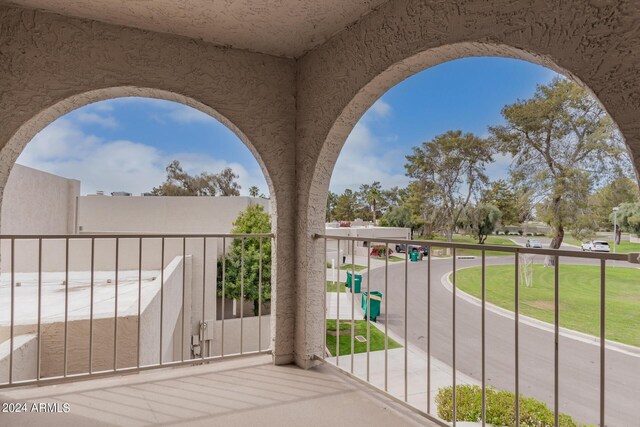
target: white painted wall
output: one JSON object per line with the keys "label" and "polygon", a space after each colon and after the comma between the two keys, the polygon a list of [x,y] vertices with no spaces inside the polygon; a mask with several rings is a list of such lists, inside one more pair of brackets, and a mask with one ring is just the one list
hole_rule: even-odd
{"label": "white painted wall", "polygon": [[211,197],[161,196],[103,196],[91,195],[80,197],[78,207],[78,232],[84,233],[229,233],[239,212],[252,205],[261,205],[269,212],[269,199],[246,197]]}
{"label": "white painted wall", "polygon": [[[13,381],[22,381],[36,378],[37,372],[37,336],[34,334],[19,335],[14,337],[13,348]],[[10,339],[0,343],[0,377],[3,381],[8,381],[10,360],[9,360],[11,344]]]}
{"label": "white painted wall", "polygon": [[75,232],[76,199],[80,194],[80,181],[51,174],[17,164],[12,167],[4,193],[0,217],[0,233],[4,235],[9,234],[67,234]]}

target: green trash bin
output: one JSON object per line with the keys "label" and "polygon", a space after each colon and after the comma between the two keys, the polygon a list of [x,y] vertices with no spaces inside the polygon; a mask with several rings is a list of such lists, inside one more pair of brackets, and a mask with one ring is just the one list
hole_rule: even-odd
{"label": "green trash bin", "polygon": [[[380,314],[380,309],[382,298],[382,292],[376,291],[371,291],[370,293],[364,292],[362,294],[362,298],[361,305],[364,312],[364,318],[367,319],[367,316],[370,320],[375,321]],[[369,299],[369,303],[370,313],[368,313],[367,306],[367,299]],[[370,297],[366,298],[369,293]]]}
{"label": "green trash bin", "polygon": [[410,254],[410,261],[415,262],[422,260],[423,256],[423,255],[421,252],[417,251],[411,251]]}
{"label": "green trash bin", "polygon": [[[362,275],[358,274],[355,274],[355,281],[354,292],[356,293],[360,293],[361,289]],[[347,279],[345,285],[347,288],[351,289],[352,281],[352,273],[349,271],[347,271]]]}

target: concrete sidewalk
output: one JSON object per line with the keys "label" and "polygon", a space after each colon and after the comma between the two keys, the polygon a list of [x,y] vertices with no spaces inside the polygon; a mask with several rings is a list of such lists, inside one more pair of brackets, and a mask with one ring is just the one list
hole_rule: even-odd
{"label": "concrete sidewalk", "polygon": [[[413,406],[423,411],[427,412],[427,357],[426,353],[410,343],[407,347],[407,402]],[[387,392],[404,401],[405,378],[404,373],[405,347],[387,350]],[[431,414],[436,416],[435,396],[440,388],[452,385],[452,367],[435,357],[431,357],[431,370],[430,393],[429,397]],[[340,301],[340,320],[351,321],[352,305],[352,294],[348,292],[328,292],[326,296],[327,310],[327,319],[336,319],[338,311],[338,297]],[[369,383],[383,390],[385,389],[385,351],[369,352]],[[354,367],[353,374],[366,381],[367,377],[367,353],[359,353],[354,355]],[[336,365],[338,361],[340,367],[350,372],[351,362],[351,355],[344,356],[327,358],[327,362]],[[353,311],[355,320],[360,320],[364,318],[364,311],[360,308],[361,294],[355,294]],[[476,380],[458,371],[456,377],[456,384],[480,384]],[[377,322],[371,322],[372,328],[376,328],[384,333],[383,317],[379,317]],[[389,330],[389,338],[404,346],[404,338],[395,334]]]}

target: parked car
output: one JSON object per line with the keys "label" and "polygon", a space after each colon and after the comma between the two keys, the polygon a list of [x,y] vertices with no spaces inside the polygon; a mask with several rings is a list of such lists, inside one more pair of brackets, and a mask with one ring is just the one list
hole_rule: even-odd
{"label": "parked car", "polygon": [[542,244],[539,240],[533,239],[527,239],[526,243],[526,247],[529,248],[542,248]]}
{"label": "parked car", "polygon": [[[411,244],[409,247],[410,252],[416,251],[421,253],[425,256],[428,255],[428,246],[416,245]],[[397,253],[403,253],[406,251],[405,248],[406,244],[396,244],[396,245],[395,249]]]}
{"label": "parked car", "polygon": [[610,252],[610,248],[608,242],[604,241],[594,240],[583,243],[581,246],[582,250],[582,251],[603,252]]}

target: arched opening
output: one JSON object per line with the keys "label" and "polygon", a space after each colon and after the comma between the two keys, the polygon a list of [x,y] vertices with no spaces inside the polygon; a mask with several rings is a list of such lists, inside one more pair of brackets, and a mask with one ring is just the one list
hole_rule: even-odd
{"label": "arched opening", "polygon": [[[7,171],[3,181],[2,230],[1,256],[2,319],[1,338],[9,342],[8,366],[2,368],[2,382],[39,381],[72,375],[87,376],[100,371],[136,370],[145,367],[217,358],[250,352],[268,352],[270,347],[271,271],[272,223],[275,228],[275,192],[262,158],[243,132],[215,110],[191,98],[161,90],[121,87],[86,92],[66,99],[46,109],[24,124],[0,151],[0,158]],[[14,166],[17,159],[28,166]]]}
{"label": "arched opening", "polygon": [[[513,231],[519,236],[489,237],[493,253],[459,246],[452,252],[439,254],[440,247],[418,242],[413,244],[425,248],[425,262],[415,264],[409,261],[409,243],[391,243],[384,240],[407,240],[411,230],[381,230],[359,223],[348,232],[344,218],[334,217],[335,224],[317,233],[352,239],[328,239],[327,264],[327,305],[326,346],[343,357],[341,363],[334,352],[330,361],[429,414],[451,421],[451,385],[463,386],[457,405],[467,405],[466,396],[479,397],[481,383],[511,393],[512,408],[518,404],[522,412],[525,404],[516,400],[514,392],[546,403],[552,416],[556,403],[560,412],[568,413],[581,422],[598,422],[600,392],[599,371],[592,368],[599,360],[598,346],[600,317],[600,273],[606,271],[610,281],[606,297],[615,300],[615,292],[631,285],[633,280],[623,274],[637,275],[637,270],[626,263],[618,264],[618,272],[602,266],[596,261],[575,260],[569,255],[558,257],[561,284],[554,283],[553,267],[544,267],[541,256],[517,256],[518,250],[500,252],[499,245],[524,247],[532,241],[546,240],[532,231]],[[380,121],[389,108],[387,104],[398,87],[416,78],[415,74],[423,70],[438,70],[437,66],[464,56],[506,56],[557,68],[544,59],[511,48],[471,44],[461,44],[422,53],[393,66],[361,86],[330,127],[320,152],[309,199],[318,210],[308,209],[310,229],[321,229],[318,211],[326,212],[318,202],[330,188],[330,175],[348,170],[351,163],[366,162],[368,153],[364,152],[341,164],[340,172],[333,169],[346,140],[367,137],[368,130],[359,120]],[[363,296],[339,292],[339,281],[350,283],[349,274],[356,274],[361,268],[364,272],[361,287],[363,291],[382,291],[381,317],[390,316],[376,323],[366,321],[370,300]],[[605,386],[610,394],[625,399],[619,383],[626,372],[638,365],[632,355],[625,359],[620,372],[613,368]],[[486,321],[497,329],[484,328],[480,274],[486,286],[503,284],[504,289],[485,294],[495,317]],[[615,320],[604,336],[616,355],[623,353],[626,345],[638,345],[635,341],[614,336]],[[355,164],[347,175],[362,193],[371,188],[377,179],[359,182],[358,176],[372,176]],[[621,424],[634,418],[626,405],[615,403],[617,397],[610,397],[607,403]],[[435,145],[448,128],[428,131],[414,142]],[[372,258],[376,238],[400,253]],[[554,315],[557,311],[564,342],[554,353]],[[608,235],[592,233],[588,240],[608,240],[613,253],[612,232],[610,228]],[[581,251],[579,237],[561,249]],[[586,282],[594,293],[589,301],[581,299]],[[336,316],[343,316],[343,338],[338,331]],[[554,396],[554,381],[568,391]],[[406,93],[417,97],[422,95],[415,85]],[[528,297],[548,285],[545,296]],[[554,362],[560,363],[559,376],[554,379]],[[612,313],[623,313],[623,308],[608,306]],[[523,99],[535,96],[535,81],[529,93]],[[581,85],[576,77],[564,71],[565,76]],[[554,289],[565,291],[554,301]],[[380,154],[385,160],[377,164],[388,166],[390,159]],[[510,265],[506,267],[486,267],[493,263]],[[621,332],[629,325],[624,322],[617,326]],[[515,96],[507,104],[517,104],[519,96]],[[377,191],[388,190],[391,185],[382,185]],[[368,201],[364,210],[376,209]],[[458,417],[458,421],[480,421],[475,420]],[[416,152],[399,153],[402,158]],[[343,340],[342,351],[335,343]],[[385,333],[390,339],[385,348]],[[514,323],[514,311],[520,320]],[[390,175],[389,169],[379,175]]]}

